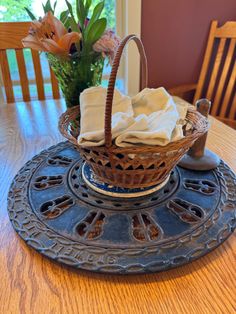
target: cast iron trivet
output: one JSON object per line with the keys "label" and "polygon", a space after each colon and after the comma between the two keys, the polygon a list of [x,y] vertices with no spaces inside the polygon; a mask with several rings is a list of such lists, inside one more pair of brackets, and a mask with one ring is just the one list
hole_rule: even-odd
{"label": "cast iron trivet", "polygon": [[204,172],[196,172],[176,167],[172,172],[169,181],[161,190],[144,197],[127,199],[115,198],[102,195],[90,189],[84,182],[81,175],[82,161],[78,152],[73,145],[67,142],[63,142],[44,151],[37,155],[22,168],[16,176],[9,191],[8,208],[10,218],[14,228],[27,244],[49,258],[70,266],[93,271],[115,273],[136,273],[155,272],[172,268],[192,261],[208,253],[224,241],[234,231],[236,223],[236,176],[222,160],[217,170]]}

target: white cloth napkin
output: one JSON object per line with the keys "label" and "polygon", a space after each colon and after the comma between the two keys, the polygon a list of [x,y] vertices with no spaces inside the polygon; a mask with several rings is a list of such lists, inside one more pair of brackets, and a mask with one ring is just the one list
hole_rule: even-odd
{"label": "white cloth napkin", "polygon": [[143,116],[147,124],[147,128],[143,129],[136,128],[133,126],[130,130],[129,128],[122,134],[117,137],[115,142],[117,146],[126,147],[144,144],[149,145],[157,145],[164,146],[168,144],[169,142],[178,140],[182,138],[183,134],[181,122],[186,117],[187,108],[179,107],[174,103],[173,99],[163,87],[155,89],[145,89],[132,98],[132,103],[135,120],[138,117]]}
{"label": "white cloth napkin", "polygon": [[[107,89],[100,86],[98,87],[92,87],[83,91],[80,96],[81,125],[80,130],[80,134],[78,138],[78,144],[86,146],[100,146],[104,144],[104,131],[105,111],[106,97]],[[114,95],[112,111],[112,138],[114,139],[126,129],[133,123],[133,113],[132,104],[130,98],[121,94],[118,90],[115,90]]]}
{"label": "white cloth napkin", "polygon": [[[132,98],[122,95],[119,91],[115,90],[112,113],[112,137],[115,141],[116,145],[122,147],[127,147],[141,145],[159,145],[163,146],[168,144],[169,142],[178,140],[183,137],[182,125],[187,111],[187,104],[176,105],[172,98],[163,87],[156,89],[145,89]],[[104,120],[106,95],[107,89],[102,87],[94,87],[86,90],[80,95],[81,117],[81,131],[78,140],[79,145],[90,146],[99,146],[104,144]]]}

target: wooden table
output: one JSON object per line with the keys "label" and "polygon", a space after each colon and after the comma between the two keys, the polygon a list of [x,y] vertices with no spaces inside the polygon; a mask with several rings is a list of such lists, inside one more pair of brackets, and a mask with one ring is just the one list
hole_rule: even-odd
{"label": "wooden table", "polygon": [[[83,271],[75,271],[50,261],[28,247],[15,233],[8,218],[6,206],[7,193],[12,179],[23,164],[43,149],[63,140],[56,128],[59,115],[65,110],[65,105],[59,101],[40,102],[36,101],[31,103],[19,103],[0,106],[0,245],[0,314],[17,313],[57,313],[99,313],[104,314],[109,313],[143,313],[202,313],[206,314],[225,313],[236,313],[236,274],[235,270],[236,262],[236,234],[232,235],[225,243],[213,252],[197,261],[183,267],[157,274],[133,276],[100,275]],[[212,118],[212,126],[208,139],[208,147],[218,154],[236,171],[236,132]]]}

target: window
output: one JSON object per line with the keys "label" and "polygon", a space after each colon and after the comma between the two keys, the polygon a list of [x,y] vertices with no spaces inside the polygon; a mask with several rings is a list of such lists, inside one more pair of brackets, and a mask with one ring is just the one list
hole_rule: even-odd
{"label": "window", "polygon": [[[0,6],[0,22],[28,21],[31,21],[28,15],[24,9],[24,7],[28,7],[35,15],[39,17],[44,15],[42,4],[46,4],[47,0],[2,0]],[[105,3],[104,15],[108,20],[108,24],[110,28],[115,28],[116,22],[115,9],[116,5],[116,0],[106,0]],[[59,16],[60,12],[67,9],[66,5],[65,0],[57,0],[57,3],[55,13],[56,16]],[[100,0],[93,0],[91,7],[93,9]],[[70,3],[75,7],[75,0],[70,0]],[[54,3],[55,0],[51,0],[51,3]]]}
{"label": "window", "polygon": [[[121,37],[131,32],[140,34],[140,16],[141,0],[106,0],[105,3],[104,15],[108,21],[108,27],[115,29],[120,36]],[[21,21],[31,21],[23,7],[29,7],[35,15],[39,17],[44,15],[42,4],[46,2],[46,0],[38,1],[40,0],[2,0],[0,7],[0,22]],[[122,61],[117,81],[117,87],[124,92],[132,94],[136,93],[139,86],[139,63],[137,51],[133,47],[129,47],[129,54],[126,54]],[[9,63],[13,84],[14,92],[17,97],[16,98],[22,99],[21,90],[19,83],[19,76],[15,53],[13,50],[7,51]],[[30,51],[26,48],[24,51],[30,85],[30,92],[32,98],[37,95],[34,76],[34,70]],[[50,82],[50,76],[48,64],[45,55],[42,53],[40,57],[44,73],[45,89],[46,94],[50,97],[52,93]],[[65,0],[57,0],[55,15],[58,16],[60,12],[66,9]],[[110,70],[110,66],[104,67],[103,85],[106,85],[109,77]],[[94,7],[100,0],[93,0],[92,6]],[[71,4],[75,7],[75,0],[70,0]],[[0,99],[1,97],[1,89],[0,87]],[[133,14],[134,10],[136,14]]]}
{"label": "window", "polygon": [[[141,37],[141,8],[142,0],[116,0],[116,11],[117,23],[116,25],[118,34],[123,37],[129,34],[135,34]],[[140,86],[140,59],[135,44],[131,43],[126,51],[123,64],[123,68],[121,73],[124,83],[124,89],[127,94],[131,95],[135,95],[139,90]]]}

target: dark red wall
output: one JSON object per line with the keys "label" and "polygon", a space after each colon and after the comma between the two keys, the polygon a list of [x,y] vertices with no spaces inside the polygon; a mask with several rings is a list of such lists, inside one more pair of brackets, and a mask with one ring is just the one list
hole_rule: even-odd
{"label": "dark red wall", "polygon": [[167,88],[186,83],[193,83],[197,81],[199,74],[207,41],[211,20],[215,19],[219,21],[220,25],[229,20],[236,20],[236,0],[142,0],[142,39],[146,49],[149,66],[149,87],[163,86]]}

